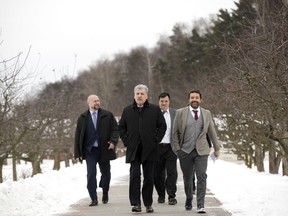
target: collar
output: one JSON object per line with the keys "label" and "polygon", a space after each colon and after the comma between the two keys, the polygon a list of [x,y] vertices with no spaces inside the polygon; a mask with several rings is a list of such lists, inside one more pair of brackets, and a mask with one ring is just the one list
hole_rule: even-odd
{"label": "collar", "polygon": [[97,112],[96,113],[97,116],[98,114],[99,109],[95,110],[97,111],[91,111],[89,108],[90,115],[91,114],[92,116],[93,112]]}
{"label": "collar", "polygon": [[191,113],[193,110],[197,110],[199,115],[200,112],[200,107],[199,105],[197,109],[192,108],[189,104],[189,109]]}
{"label": "collar", "polygon": [[[146,107],[144,108],[149,107],[149,103],[148,100],[146,100],[143,105],[143,107]],[[138,106],[135,100],[134,100],[132,105],[133,109],[137,108]]]}
{"label": "collar", "polygon": [[[168,108],[165,113],[170,114],[169,109],[170,108]],[[163,112],[165,110],[160,110]]]}

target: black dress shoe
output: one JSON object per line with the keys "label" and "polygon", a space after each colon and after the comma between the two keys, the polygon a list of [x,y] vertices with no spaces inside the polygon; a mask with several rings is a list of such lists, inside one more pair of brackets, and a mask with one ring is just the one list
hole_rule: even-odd
{"label": "black dress shoe", "polygon": [[102,200],[103,204],[107,204],[108,202],[108,193],[103,193]]}
{"label": "black dress shoe", "polygon": [[153,213],[154,211],[155,210],[151,207],[153,206],[146,206],[146,213]]}
{"label": "black dress shoe", "polygon": [[142,211],[141,206],[140,204],[136,205],[133,206],[131,211],[134,212],[141,212]]}
{"label": "black dress shoe", "polygon": [[192,199],[186,199],[185,205],[185,209],[188,211],[190,211],[192,208]]}
{"label": "black dress shoe", "polygon": [[92,200],[90,205],[88,206],[97,206],[98,205],[98,201],[99,200],[96,199]]}
{"label": "black dress shoe", "polygon": [[170,205],[176,205],[177,203],[177,202],[176,198],[169,198],[168,203]]}
{"label": "black dress shoe", "polygon": [[165,198],[163,197],[158,197],[158,203],[165,203]]}

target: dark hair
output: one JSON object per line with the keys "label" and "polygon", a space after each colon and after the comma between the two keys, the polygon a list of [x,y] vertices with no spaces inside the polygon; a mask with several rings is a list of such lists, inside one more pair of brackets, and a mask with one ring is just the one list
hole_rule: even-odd
{"label": "dark hair", "polygon": [[163,98],[167,96],[168,96],[168,97],[170,101],[170,94],[166,92],[162,92],[158,97],[158,101],[160,98]]}
{"label": "dark hair", "polygon": [[190,94],[193,93],[198,93],[200,96],[200,100],[202,97],[200,90],[191,90],[188,95],[188,100],[190,98]]}

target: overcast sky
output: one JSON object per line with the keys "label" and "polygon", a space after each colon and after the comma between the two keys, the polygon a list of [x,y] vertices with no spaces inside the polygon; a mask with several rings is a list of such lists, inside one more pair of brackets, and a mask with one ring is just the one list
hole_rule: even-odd
{"label": "overcast sky", "polygon": [[31,46],[28,60],[24,69],[27,72],[37,72],[33,82],[52,82],[57,81],[65,75],[69,77],[76,77],[78,72],[88,68],[101,58],[106,58],[120,52],[127,52],[132,48],[139,46],[154,47],[161,35],[171,35],[173,26],[177,23],[192,24],[194,20],[200,17],[207,17],[218,12],[220,8],[230,9],[235,7],[234,0],[120,0],[0,0],[0,62],[7,60],[23,51],[22,60]]}

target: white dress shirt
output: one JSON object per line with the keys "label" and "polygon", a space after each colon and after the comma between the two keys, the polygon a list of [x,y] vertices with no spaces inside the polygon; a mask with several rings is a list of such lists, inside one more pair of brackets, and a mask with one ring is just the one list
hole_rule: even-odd
{"label": "white dress shirt", "polygon": [[164,136],[161,142],[162,143],[170,143],[171,141],[171,118],[170,113],[168,108],[167,111],[162,115],[164,116],[167,128]]}

